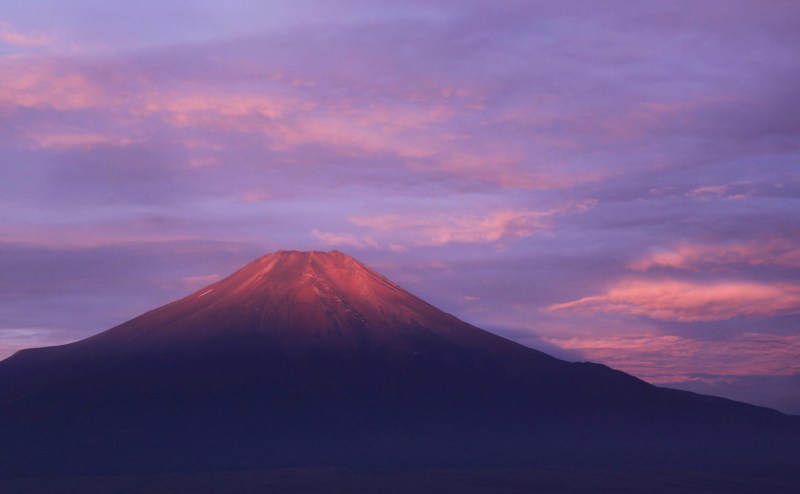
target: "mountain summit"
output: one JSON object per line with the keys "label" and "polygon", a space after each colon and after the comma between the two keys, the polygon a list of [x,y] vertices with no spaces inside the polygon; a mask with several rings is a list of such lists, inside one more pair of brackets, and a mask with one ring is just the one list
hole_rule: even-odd
{"label": "mountain summit", "polygon": [[[502,353],[505,359],[516,353],[533,354],[531,350],[469,325],[425,302],[351,257],[337,251],[319,252],[280,251],[259,258],[222,280],[199,290],[189,296],[145,314],[113,329],[74,345],[93,351],[115,351],[126,354],[135,351],[176,350],[210,343],[216,348],[240,342],[258,346],[265,345],[288,352],[324,351],[350,357],[376,355],[388,358],[417,358],[425,352],[421,341],[437,338],[452,345],[475,348],[491,354]],[[556,360],[540,353],[540,359]]]}
{"label": "mountain summit", "polygon": [[[427,361],[474,367],[488,364],[511,371],[533,364],[545,368],[565,363],[547,355],[472,326],[430,305],[351,257],[337,251],[321,252],[278,251],[258,258],[224,279],[181,299],[151,311],[107,331],[81,341],[56,347],[22,350],[0,365],[0,373],[4,367],[35,365],[64,366],[51,374],[60,381],[74,372],[95,372],[89,364],[96,360],[113,357],[116,363],[143,356],[170,355],[175,359],[256,354],[294,361],[306,359],[311,355],[342,361],[378,361],[388,365],[411,365]],[[14,387],[23,392],[19,383],[5,382],[0,389]]]}
{"label": "mountain summit", "polygon": [[656,387],[599,364],[565,362],[475,327],[437,309],[342,252],[281,251],[261,257],[221,281],[90,338],[67,345],[21,351],[0,364],[0,477],[106,472],[121,473],[338,465],[367,466],[517,465],[539,462],[615,462],[623,464],[710,464],[783,465],[798,452],[798,418],[742,403]]}

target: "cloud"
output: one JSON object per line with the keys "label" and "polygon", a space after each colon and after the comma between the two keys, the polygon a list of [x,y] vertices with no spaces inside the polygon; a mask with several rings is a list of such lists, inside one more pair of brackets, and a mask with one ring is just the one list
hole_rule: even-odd
{"label": "cloud", "polygon": [[33,35],[29,34],[24,34],[13,29],[6,23],[0,22],[0,42],[2,42],[24,48],[29,48],[46,45],[50,43],[50,39],[46,36],[41,34],[37,34]]}
{"label": "cloud", "polygon": [[[542,171],[510,170],[493,176],[490,180],[495,180],[500,186],[511,189],[542,190],[549,190],[568,189],[578,185],[600,181],[608,175],[605,171],[585,171],[577,173],[566,171],[553,171],[560,169],[558,165],[553,164],[542,167],[550,169],[550,171]],[[491,178],[483,177],[484,181]]]}
{"label": "cloud", "polygon": [[671,280],[653,280],[635,279],[621,281],[614,285],[603,295],[586,297],[574,301],[551,305],[548,310],[553,311],[619,314],[629,316],[642,316],[665,321],[693,322],[730,319],[736,317],[766,317],[782,314],[800,314],[800,286],[789,284],[769,284],[750,282],[690,282]]}
{"label": "cloud", "polygon": [[[196,233],[160,233],[146,228],[141,221],[120,221],[113,224],[88,225],[75,223],[62,225],[8,225],[0,234],[0,245],[23,245],[31,247],[37,247],[67,249],[88,249],[118,245],[135,244],[157,244],[173,242],[196,241],[206,240]],[[143,234],[143,230],[148,230],[147,234]]]}
{"label": "cloud", "polygon": [[114,101],[113,92],[118,89],[114,88],[113,82],[81,65],[81,61],[75,60],[73,66],[60,60],[44,56],[27,56],[25,57],[0,57],[0,106],[11,108],[55,109],[61,111],[103,107],[109,110],[119,106],[119,101]]}
{"label": "cloud", "polygon": [[800,373],[800,335],[783,335],[755,332],[742,333],[725,340],[694,338],[650,332],[596,336],[549,336],[542,339],[563,348],[578,351],[590,360],[602,362],[635,375],[653,383],[666,383],[695,380],[698,374],[740,376],[766,375],[773,376],[786,376]]}
{"label": "cloud", "polygon": [[220,279],[220,275],[216,274],[210,274],[208,275],[191,276],[182,278],[181,281],[186,287],[192,289],[201,287],[217,281]]}
{"label": "cloud", "polygon": [[[256,152],[274,151],[294,163],[335,174],[334,167],[308,161],[310,153],[351,159],[364,156],[372,161],[369,167],[351,167],[362,176],[396,174],[399,166],[411,177],[491,189],[566,190],[598,183],[657,161],[659,167],[672,169],[690,161],[703,168],[723,161],[719,149],[750,156],[759,154],[760,145],[740,153],[741,133],[760,132],[780,124],[775,132],[793,136],[793,123],[783,121],[750,129],[744,116],[760,108],[762,120],[776,119],[762,99],[765,93],[776,100],[773,106],[789,107],[775,90],[744,92],[739,87],[715,87],[720,76],[711,77],[697,67],[712,66],[730,48],[720,40],[737,41],[728,26],[718,26],[721,38],[696,32],[706,43],[688,59],[671,26],[644,15],[625,34],[610,28],[604,13],[586,12],[587,39],[603,39],[603,44],[571,39],[567,29],[536,35],[530,24],[543,13],[520,5],[499,13],[471,8],[457,15],[443,6],[438,22],[414,15],[378,21],[361,16],[357,25],[331,18],[324,29],[307,27],[285,32],[241,33],[198,45],[153,48],[132,53],[124,50],[68,56],[7,57],[0,60],[0,104],[8,108],[58,112],[39,116],[52,124],[53,142],[62,146],[73,141],[84,147],[89,135],[119,143],[122,136],[158,148],[166,140],[187,144],[205,142],[221,151],[247,144]],[[727,134],[708,139],[703,131],[717,110],[732,108],[734,113]],[[206,150],[195,149],[185,159],[199,167],[208,161],[236,169],[238,165],[204,155]],[[658,148],[680,143],[680,157],[666,156]],[[725,60],[720,73],[741,73],[736,61]],[[575,12],[549,19],[556,26],[567,26]],[[677,79],[661,70],[662,66],[678,67],[685,76]],[[740,83],[766,83],[754,70]],[[403,50],[385,51],[398,39],[404,39]],[[698,15],[716,18],[721,14],[710,8]],[[693,91],[676,90],[688,79]],[[772,53],[781,47],[769,38]],[[25,118],[12,123],[24,128]],[[765,28],[757,23],[747,31]],[[712,175],[706,183],[720,183]],[[648,50],[648,42],[660,50]]]}
{"label": "cloud", "polygon": [[343,233],[325,232],[314,229],[309,233],[313,236],[327,245],[332,246],[342,246],[358,248],[363,248],[367,247],[378,248],[378,243],[372,236],[357,237],[351,234]]}
{"label": "cloud", "polygon": [[342,95],[331,85],[297,84],[297,79],[278,72],[269,74],[254,88],[249,74],[225,67],[225,63],[205,62],[208,79],[200,81],[178,61],[165,74],[166,83],[143,74],[137,65],[143,61],[114,57],[103,60],[74,56],[66,59],[45,55],[0,59],[0,105],[18,113],[29,109],[27,118],[12,121],[18,133],[39,148],[90,147],[97,144],[128,145],[135,140],[157,147],[166,136],[194,152],[188,162],[196,167],[218,163],[217,157],[207,155],[209,150],[222,151],[234,141],[244,138],[258,143],[261,149],[301,158],[310,146],[325,149],[329,154],[347,157],[376,155],[397,157],[409,170],[428,175],[445,174],[488,183],[504,188],[559,189],[594,179],[592,173],[577,177],[561,171],[528,170],[519,160],[524,153],[516,150],[511,161],[501,157],[507,144],[493,145],[489,139],[483,149],[463,150],[468,138],[453,131],[473,109],[434,86],[424,92],[430,95],[418,100],[401,95],[383,99],[370,94]]}
{"label": "cloud", "polygon": [[677,244],[668,249],[658,251],[630,264],[630,268],[639,271],[644,271],[654,268],[667,268],[692,271],[729,265],[774,266],[793,268],[800,268],[800,244],[787,238],[775,237],[768,239],[744,243],[712,244],[685,243]]}
{"label": "cloud", "polygon": [[266,193],[260,191],[254,190],[249,190],[247,191],[243,191],[239,196],[240,200],[247,203],[258,203],[264,201],[268,197]]}
{"label": "cloud", "polygon": [[[593,206],[592,201],[554,210],[538,211],[523,209],[510,209],[498,210],[483,214],[454,213],[406,214],[389,214],[349,217],[350,222],[355,225],[387,239],[386,247],[390,252],[401,253],[408,251],[406,244],[422,246],[441,246],[453,243],[470,244],[494,243],[507,239],[530,236],[552,228],[552,218],[559,214],[564,214],[568,211],[584,211]],[[316,238],[331,246],[349,246],[359,248],[369,247],[378,248],[379,244],[374,235],[358,235],[351,233],[327,232],[314,229],[310,233]]]}
{"label": "cloud", "polygon": [[57,149],[61,148],[80,147],[86,148],[99,145],[104,145],[123,146],[133,144],[133,140],[129,138],[91,133],[43,133],[30,136],[35,142],[37,147],[48,149],[53,148]]}
{"label": "cloud", "polygon": [[407,215],[390,214],[384,215],[352,217],[351,221],[355,224],[381,233],[402,231],[400,237],[413,239],[418,245],[441,245],[453,242],[468,243],[481,243],[494,242],[507,237],[525,237],[550,227],[548,220],[550,214],[543,212],[520,210],[502,210],[483,215],[473,215],[458,213],[453,214]]}
{"label": "cloud", "polygon": [[451,243],[490,243],[509,238],[528,237],[552,228],[552,218],[557,215],[584,212],[594,207],[594,201],[590,200],[550,210],[542,211],[523,209],[510,209],[498,210],[483,214],[451,213],[409,214],[390,214],[350,217],[351,223],[383,234],[390,234],[419,245],[443,245]]}
{"label": "cloud", "polygon": [[707,185],[696,187],[686,194],[689,197],[706,201],[714,199],[741,200],[750,197],[755,191],[751,186],[749,181],[743,181],[731,184],[713,185]]}

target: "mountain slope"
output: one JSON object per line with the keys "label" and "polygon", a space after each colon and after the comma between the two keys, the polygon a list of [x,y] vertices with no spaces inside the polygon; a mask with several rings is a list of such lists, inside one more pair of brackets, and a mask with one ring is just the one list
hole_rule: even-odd
{"label": "mountain slope", "polygon": [[516,465],[543,462],[575,463],[784,466],[797,464],[798,419],[767,409],[710,397],[654,387],[626,374],[592,363],[568,363],[479,329],[433,307],[348,256],[337,252],[279,252],[259,258],[225,279],[93,337],[68,345],[22,351],[0,363],[0,476],[48,475],[69,472],[144,472],[322,466]]}
{"label": "mountain slope", "polygon": [[24,350],[0,363],[0,371],[31,367],[36,376],[32,381],[6,380],[0,383],[0,397],[29,393],[31,386],[41,386],[50,379],[63,380],[75,374],[96,372],[97,360],[110,360],[117,366],[123,361],[169,354],[176,359],[207,354],[261,354],[278,353],[281,358],[300,360],[316,355],[352,361],[371,359],[394,365],[402,365],[430,359],[449,359],[445,349],[453,350],[458,358],[494,364],[512,373],[530,369],[532,365],[544,369],[564,365],[562,361],[474,327],[433,307],[355,260],[339,252],[280,252],[257,259],[230,276],[189,296],[154,310],[100,334],[75,343],[54,347]]}

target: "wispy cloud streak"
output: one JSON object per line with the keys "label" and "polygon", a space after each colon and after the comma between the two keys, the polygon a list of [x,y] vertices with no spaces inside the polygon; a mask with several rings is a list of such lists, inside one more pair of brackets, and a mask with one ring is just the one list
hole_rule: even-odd
{"label": "wispy cloud streak", "polygon": [[749,282],[730,282],[694,283],[670,280],[629,280],[617,283],[602,295],[586,297],[574,301],[551,305],[548,309],[552,311],[601,312],[635,316],[642,316],[661,320],[687,322],[721,320],[737,317],[767,317],[782,314],[800,314],[800,286],[789,284],[772,285]]}

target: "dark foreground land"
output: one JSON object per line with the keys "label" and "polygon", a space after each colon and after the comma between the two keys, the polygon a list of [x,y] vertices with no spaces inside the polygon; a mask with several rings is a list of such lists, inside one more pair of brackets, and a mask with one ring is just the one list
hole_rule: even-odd
{"label": "dark foreground land", "polygon": [[0,481],[0,492],[7,494],[47,493],[52,494],[99,494],[122,493],[173,494],[196,493],[257,494],[358,493],[403,494],[454,493],[466,494],[579,493],[607,494],[631,493],[670,494],[765,494],[794,494],[800,492],[800,472],[756,472],[643,469],[609,470],[591,468],[542,467],[524,468],[460,470],[364,471],[341,469],[285,469],[270,471],[224,472],[143,476],[85,476],[15,479]]}

